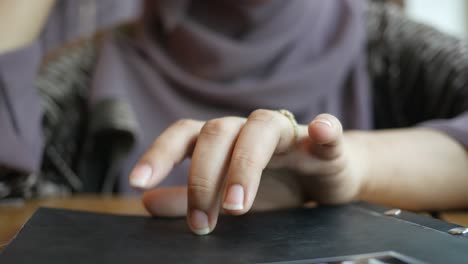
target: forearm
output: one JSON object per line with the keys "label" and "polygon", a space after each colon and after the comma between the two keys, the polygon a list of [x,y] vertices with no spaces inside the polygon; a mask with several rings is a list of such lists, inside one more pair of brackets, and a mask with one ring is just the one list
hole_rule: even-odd
{"label": "forearm", "polygon": [[363,187],[360,194],[362,200],[410,210],[435,210],[455,208],[468,208],[468,151],[460,144],[445,134],[430,129],[403,129],[401,130],[391,130],[379,132],[355,132],[354,138],[367,148],[367,163],[363,164],[366,169],[364,175]]}
{"label": "forearm", "polygon": [[25,46],[35,40],[41,31],[55,0],[41,0],[37,1],[23,0],[0,0],[0,54]]}

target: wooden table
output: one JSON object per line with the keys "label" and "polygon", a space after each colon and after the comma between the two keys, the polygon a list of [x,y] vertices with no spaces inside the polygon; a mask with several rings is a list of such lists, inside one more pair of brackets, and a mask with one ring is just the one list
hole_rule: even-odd
{"label": "wooden table", "polygon": [[[26,202],[18,202],[0,203],[0,249],[6,246],[9,242],[21,228],[38,207],[51,207],[90,211],[95,212],[119,214],[142,215],[148,215],[141,203],[140,199],[136,197],[110,197],[94,196],[90,195],[86,196],[81,195],[76,197],[33,200]],[[441,213],[441,219],[464,226],[468,226],[468,211],[463,212],[457,212]]]}
{"label": "wooden table", "polygon": [[107,197],[88,195],[81,195],[69,198],[58,198],[33,200],[25,202],[17,201],[13,201],[5,203],[0,203],[0,250],[8,244],[8,243],[21,228],[26,221],[30,218],[37,208],[42,207],[64,208],[69,209],[82,210],[94,212],[119,214],[140,215],[148,215],[138,197]]}

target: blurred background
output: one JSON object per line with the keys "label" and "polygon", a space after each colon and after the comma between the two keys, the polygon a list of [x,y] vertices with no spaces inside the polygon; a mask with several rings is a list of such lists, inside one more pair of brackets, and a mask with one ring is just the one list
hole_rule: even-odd
{"label": "blurred background", "polygon": [[468,38],[468,0],[445,0],[441,1],[421,0],[394,0],[403,5],[408,15],[414,19],[431,25],[445,32],[461,38]]}

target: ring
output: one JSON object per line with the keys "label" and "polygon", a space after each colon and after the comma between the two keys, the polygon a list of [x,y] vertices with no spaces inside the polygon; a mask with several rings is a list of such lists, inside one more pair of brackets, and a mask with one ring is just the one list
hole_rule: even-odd
{"label": "ring", "polygon": [[284,109],[282,109],[278,110],[278,112],[286,117],[291,123],[293,127],[294,133],[294,138],[293,142],[296,142],[298,137],[298,124],[295,118],[294,114],[289,111]]}

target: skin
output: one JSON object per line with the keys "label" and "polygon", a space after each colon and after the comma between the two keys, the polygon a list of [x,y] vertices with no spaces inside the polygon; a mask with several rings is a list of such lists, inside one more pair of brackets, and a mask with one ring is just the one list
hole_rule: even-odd
{"label": "skin", "polygon": [[56,0],[42,0],[38,1],[22,0],[0,0],[0,33],[2,37],[2,41],[0,43],[0,54],[20,48],[29,44],[37,38],[41,31],[44,25],[52,7]]}
{"label": "skin", "polygon": [[[251,210],[302,206],[305,202],[310,201],[326,204],[339,204],[361,200],[412,210],[433,210],[468,207],[468,152],[463,146],[443,133],[427,129],[411,128],[372,132],[354,131],[344,132],[338,119],[328,114],[319,115],[307,125],[299,125],[297,138],[295,138],[293,125],[288,118],[276,111],[256,110],[247,119],[236,117],[226,117],[208,121],[180,120],[165,130],[143,156],[131,174],[130,181],[133,186],[147,190],[142,200],[149,212],[158,216],[178,216],[187,215],[188,225],[195,234],[204,235],[214,231],[220,212],[241,216]],[[167,188],[153,188],[171,172],[172,168],[187,157],[191,157],[191,167],[187,187]],[[276,177],[262,176],[268,170],[279,172]],[[289,170],[281,176],[283,169]]]}

